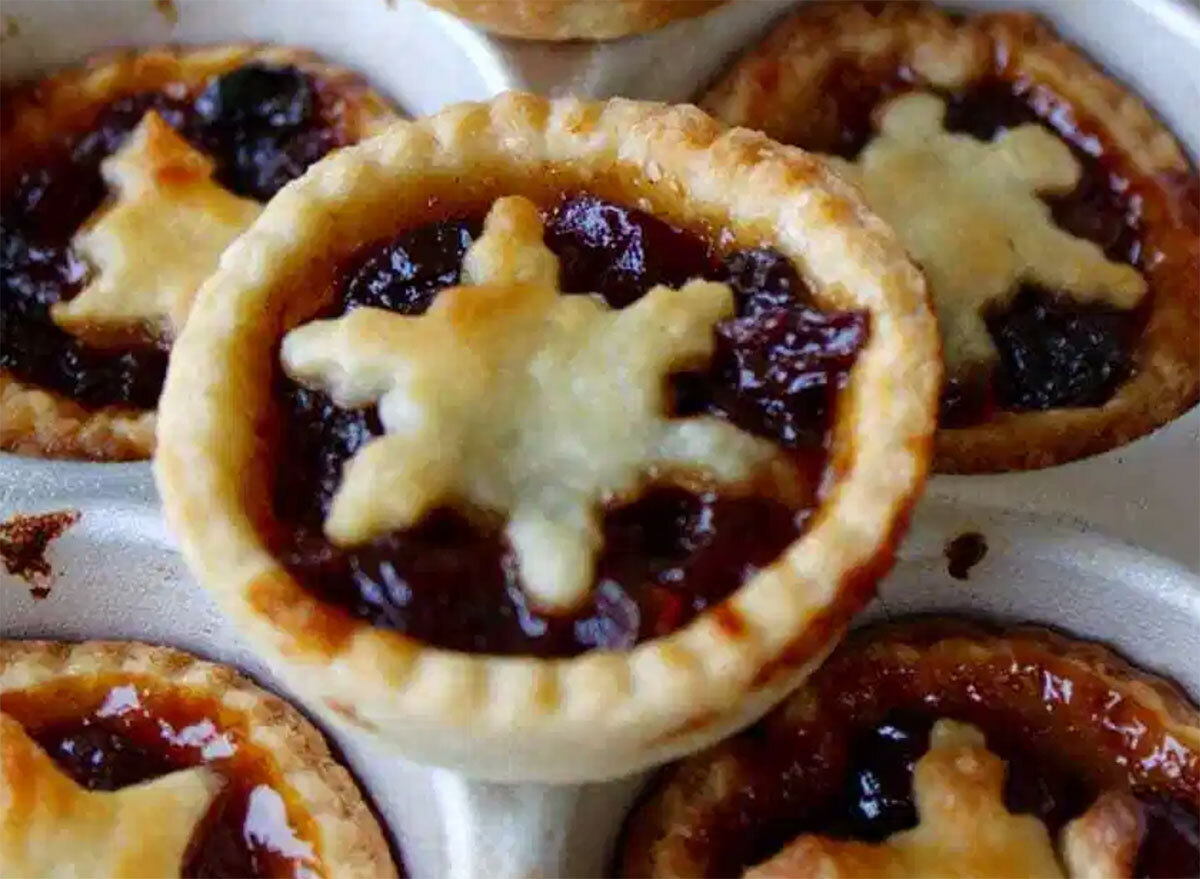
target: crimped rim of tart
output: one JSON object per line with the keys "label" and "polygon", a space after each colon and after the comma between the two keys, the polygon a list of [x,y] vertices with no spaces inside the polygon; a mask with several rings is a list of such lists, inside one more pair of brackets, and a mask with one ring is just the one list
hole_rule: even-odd
{"label": "crimped rim of tart", "polygon": [[[409,122],[326,160],[276,198],[249,232],[224,255],[219,272],[207,282],[175,351],[160,412],[156,475],[168,515],[192,569],[270,660],[323,711],[389,740],[416,758],[492,778],[566,780],[616,776],[695,748],[753,719],[801,680],[823,658],[889,565],[925,476],[939,374],[935,325],[920,277],[885,227],[822,161],[747,131],[729,131],[698,110],[616,99],[603,104],[512,93],[486,103],[457,105],[424,120]],[[561,660],[470,654],[437,649],[349,618],[304,589],[268,550],[257,527],[269,513],[244,476],[270,464],[260,425],[270,399],[273,362],[282,333],[303,318],[293,293],[298,279],[328,276],[330,261],[442,197],[480,200],[548,187],[557,194],[575,187],[624,200],[681,223],[703,224],[741,242],[776,247],[813,281],[819,306],[868,309],[873,330],[842,393],[829,459],[833,483],[807,532],[721,604],[675,632],[623,652],[596,651]]]}
{"label": "crimped rim of tart", "polygon": [[503,36],[537,40],[607,40],[652,31],[676,20],[698,16],[722,4],[726,0],[425,0],[430,4]]}
{"label": "crimped rim of tart", "polygon": [[757,128],[784,142],[801,141],[806,109],[811,107],[825,72],[834,64],[847,61],[885,66],[892,76],[904,70],[911,88],[926,84],[950,90],[994,76],[1044,92],[1058,119],[1085,138],[1098,138],[1115,174],[1134,179],[1141,201],[1142,271],[1152,292],[1141,331],[1132,347],[1133,370],[1103,405],[1019,411],[1000,410],[981,423],[938,429],[934,467],[937,472],[994,472],[1045,467],[1110,450],[1158,428],[1193,406],[1200,397],[1200,236],[1200,180],[1177,141],[1140,98],[1109,76],[1034,14],[1014,12],[952,16],[926,3],[889,3],[872,12],[860,3],[813,3],[790,15],[715,84],[700,104],[726,123]]}
{"label": "crimped rim of tart", "polygon": [[[384,99],[370,88],[363,77],[308,50],[284,46],[246,43],[195,47],[165,46],[97,53],[79,66],[5,88],[5,135],[0,151],[0,161],[8,168],[20,167],[27,158],[35,162],[38,151],[50,148],[66,133],[87,130],[87,123],[102,107],[119,98],[176,84],[194,88],[208,79],[253,62],[292,66],[315,75],[340,94],[339,123],[356,140],[378,132],[397,117]],[[0,370],[0,450],[31,456],[109,461],[149,459],[154,448],[154,412],[120,406],[86,407],[60,392],[23,381],[6,370]]]}
{"label": "crimped rim of tart", "polygon": [[248,743],[271,757],[278,776],[311,819],[310,829],[316,831],[323,874],[370,877],[398,875],[384,834],[349,772],[335,760],[322,734],[290,704],[254,684],[229,666],[209,662],[177,649],[138,642],[112,641],[61,642],[45,640],[0,640],[0,701],[6,695],[81,680],[98,679],[118,683],[123,679],[147,681],[164,691],[178,690],[212,700],[227,712],[244,720]]}
{"label": "crimped rim of tart", "polygon": [[[1035,625],[1006,626],[962,617],[921,616],[871,625],[852,632],[829,658],[819,685],[815,676],[761,722],[781,732],[818,726],[821,708],[841,700],[842,707],[852,712],[869,681],[835,676],[847,663],[879,661],[899,674],[910,671],[916,681],[933,682],[922,670],[935,664],[946,675],[970,682],[976,669],[992,674],[998,669],[1041,670],[1041,683],[1057,702],[1062,714],[1070,713],[1071,694],[1081,683],[1109,695],[1111,705],[1126,700],[1158,726],[1149,738],[1192,750],[1191,776],[1200,771],[1200,712],[1176,685],[1134,666],[1106,646]],[[757,741],[752,751],[739,750],[739,737],[733,737],[664,770],[629,819],[618,856],[620,875],[675,877],[707,875],[702,859],[705,822],[744,785],[754,786],[756,777],[742,765],[768,745]],[[1153,758],[1141,734],[1107,737],[1125,749],[1131,776],[1139,765],[1148,776],[1158,772],[1171,779],[1171,771]],[[1029,698],[1019,683],[1010,684],[1012,699]],[[936,716],[939,693],[930,692],[929,714]],[[1083,714],[1079,725],[1096,726],[1095,719]]]}

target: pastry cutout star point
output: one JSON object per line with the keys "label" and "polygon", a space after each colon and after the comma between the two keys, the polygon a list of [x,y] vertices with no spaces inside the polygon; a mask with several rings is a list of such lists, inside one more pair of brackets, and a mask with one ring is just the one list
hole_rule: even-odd
{"label": "pastry cutout star point", "polygon": [[4,793],[0,795],[0,850],[11,864],[19,864],[19,875],[138,876],[180,876],[184,855],[197,827],[224,786],[221,776],[204,766],[181,770],[150,781],[109,792],[87,790],[65,775],[14,719],[0,713],[0,750],[4,773]]}
{"label": "pastry cutout star point", "polygon": [[119,344],[138,334],[169,338],[179,333],[200,284],[216,269],[221,252],[258,216],[262,206],[225,190],[212,180],[213,163],[185,140],[155,112],[148,112],[120,149],[102,162],[102,174],[113,195],[111,204],[103,206],[75,237],[73,247],[94,267],[93,278],[73,299],[52,306],[52,317],[63,329],[95,345]]}
{"label": "pastry cutout star point", "polygon": [[1082,170],[1066,144],[1036,123],[1010,129],[989,142],[944,130],[946,105],[940,97],[918,92],[895,98],[881,109],[879,132],[855,162],[839,164],[862,187],[872,208],[894,227],[906,248],[926,272],[941,324],[947,371],[951,377],[995,360],[997,355],[986,326],[986,314],[1007,305],[1023,285],[1030,284],[1082,303],[1097,303],[1125,310],[1136,306],[1148,289],[1144,277],[1131,266],[1110,261],[1096,244],[1076,237],[1057,225],[1042,196],[1065,194],[1077,184]]}
{"label": "pastry cutout star point", "polygon": [[285,371],[298,382],[327,391],[340,406],[359,407],[376,403],[386,434],[368,443],[346,466],[324,528],[334,542],[353,545],[414,524],[438,505],[462,502],[503,516],[526,589],[537,606],[568,609],[586,596],[601,541],[600,508],[605,501],[633,496],[647,480],[681,472],[715,484],[744,480],[776,457],[772,445],[714,417],[673,419],[666,415],[668,375],[705,364],[712,353],[714,323],[733,314],[732,292],[723,284],[696,280],[679,289],[657,286],[630,307],[615,311],[597,297],[561,294],[557,287],[557,258],[545,247],[537,208],[522,198],[498,200],[465,260],[469,280],[476,284],[443,290],[426,313],[416,317],[368,309],[299,327],[284,338],[281,355]]}

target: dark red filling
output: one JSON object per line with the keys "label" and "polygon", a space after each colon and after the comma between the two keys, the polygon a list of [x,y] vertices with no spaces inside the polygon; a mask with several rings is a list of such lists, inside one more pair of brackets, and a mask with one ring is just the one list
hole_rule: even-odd
{"label": "dark red filling", "polygon": [[[322,523],[348,457],[382,429],[373,410],[340,411],[325,397],[280,377],[278,392],[282,422],[275,509],[280,527],[274,550],[300,582],[357,616],[439,646],[478,652],[567,656],[595,648],[621,648],[672,631],[725,598],[756,570],[770,563],[800,534],[812,505],[794,507],[766,498],[690,493],[671,487],[652,488],[641,499],[607,509],[603,525],[605,542],[588,602],[570,614],[549,615],[526,603],[512,554],[495,519],[484,511],[438,510],[418,527],[352,550],[335,549],[321,534]],[[658,283],[678,285],[697,277],[724,280],[736,291],[738,317],[716,327],[717,352],[709,371],[675,377],[676,415],[715,413],[787,447],[810,484],[818,483],[836,397],[868,332],[864,314],[821,312],[810,306],[807,288],[789,262],[771,249],[718,255],[700,237],[633,210],[586,195],[567,198],[546,213],[546,243],[560,256],[563,288],[569,292],[598,292],[617,308],[630,304]],[[337,302],[326,316],[366,304],[419,315],[439,289],[458,282],[463,254],[480,227],[477,217],[433,223],[367,249],[345,268]]]}
{"label": "dark red filling", "polygon": [[90,347],[60,329],[50,317],[50,306],[75,296],[87,280],[89,269],[71,250],[70,241],[80,227],[104,202],[108,193],[100,173],[100,162],[118,149],[148,111],[154,110],[216,163],[216,180],[239,195],[265,200],[341,141],[318,82],[298,69],[249,65],[213,79],[195,99],[152,92],[123,97],[102,109],[87,133],[68,137],[36,167],[5,178],[0,215],[0,366],[22,380],[63,394],[92,409],[112,404],[152,410],[161,392],[167,361],[166,351],[151,342],[116,350]]}
{"label": "dark red filling", "polygon": [[[186,768],[208,763],[224,776],[224,785],[192,839],[179,875],[201,879],[244,879],[248,877],[294,877],[314,866],[310,859],[289,850],[294,844],[312,847],[304,841],[304,829],[271,819],[262,807],[254,808],[255,798],[280,799],[268,757],[245,743],[243,729],[223,727],[220,707],[206,699],[181,695],[169,698],[126,683],[97,690],[96,697],[81,714],[72,717],[62,706],[78,699],[78,693],[39,692],[5,694],[3,706],[69,777],[90,790],[111,791],[150,780]],[[40,717],[48,709],[54,719]]]}
{"label": "dark red filling", "polygon": [[[988,326],[1001,358],[992,373],[962,376],[948,382],[942,395],[942,425],[959,428],[985,421],[997,410],[1020,411],[1103,405],[1132,372],[1134,349],[1146,310],[1120,311],[1077,304],[1053,291],[1026,286],[1011,306],[989,316]],[[1005,130],[1025,124],[1043,124],[1068,145],[1083,168],[1077,188],[1065,196],[1045,198],[1057,223],[1072,234],[1098,244],[1112,260],[1140,266],[1142,251],[1140,199],[1130,181],[1113,169],[1113,157],[1098,138],[1082,129],[1058,97],[1037,86],[995,78],[947,96],[946,128],[989,141]],[[813,142],[798,142],[798,146],[854,158],[874,136],[872,113],[883,102],[918,85],[914,74],[907,69],[865,70],[849,63],[831,67],[814,114],[830,121],[805,127]]]}

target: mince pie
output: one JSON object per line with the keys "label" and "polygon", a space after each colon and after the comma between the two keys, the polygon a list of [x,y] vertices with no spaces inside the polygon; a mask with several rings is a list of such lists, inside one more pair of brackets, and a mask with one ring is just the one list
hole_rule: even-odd
{"label": "mince pie", "polygon": [[935,325],[919,275],[887,229],[821,161],[748,131],[728,132],[699,111],[617,100],[605,104],[510,94],[489,103],[457,106],[330,158],[275,199],[205,285],[178,346],[162,404],[156,470],[166,508],[193,569],[278,666],[325,711],[396,742],[416,757],[498,777],[580,778],[615,775],[694,746],[752,718],[802,678],[873,591],[924,477],[939,380]]}
{"label": "mince pie", "polygon": [[178,650],[127,642],[0,641],[0,756],[4,769],[4,795],[0,797],[0,846],[5,876],[288,877],[395,877],[397,872],[382,832],[348,772],[334,760],[320,733],[287,704],[250,683],[228,667],[206,663]]}
{"label": "mince pie", "polygon": [[497,34],[517,38],[543,40],[607,40],[654,30],[676,20],[698,16],[721,4],[726,0],[424,0],[429,4],[447,11]]}
{"label": "mince pie", "polygon": [[630,818],[621,855],[621,875],[664,877],[1004,877],[1190,877],[1200,875],[1200,715],[1179,690],[1132,667],[1105,648],[1036,628],[1001,629],[949,619],[915,619],[854,632],[796,694],[756,726],[665,771]]}
{"label": "mince pie", "polygon": [[149,457],[153,442],[153,412],[164,380],[168,347],[182,325],[198,285],[215,269],[220,252],[258,216],[262,204],[324,154],[382,128],[394,115],[355,75],[294,49],[243,46],[190,49],[153,49],[97,58],[81,68],[5,89],[0,184],[0,318],[0,449],[42,456],[117,460]]}
{"label": "mince pie", "polygon": [[727,123],[759,129],[780,141],[839,157],[843,173],[861,187],[869,204],[890,224],[925,273],[941,327],[946,370],[934,467],[944,471],[993,471],[1044,466],[1112,448],[1154,429],[1195,403],[1200,391],[1200,183],[1177,143],[1140,101],[1028,13],[956,17],[920,3],[806,3],[705,96],[703,106]]}

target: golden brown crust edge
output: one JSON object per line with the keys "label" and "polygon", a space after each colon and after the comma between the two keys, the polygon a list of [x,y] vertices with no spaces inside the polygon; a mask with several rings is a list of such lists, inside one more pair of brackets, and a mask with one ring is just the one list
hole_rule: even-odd
{"label": "golden brown crust edge", "polygon": [[168,687],[179,686],[205,694],[245,719],[250,741],[272,757],[283,781],[287,783],[311,818],[321,838],[316,841],[326,875],[370,878],[399,876],[384,834],[349,772],[334,759],[322,734],[287,702],[252,683],[230,666],[208,662],[178,649],[135,642],[97,641],[74,643],[40,640],[0,640],[0,694],[24,690],[67,677],[115,674],[144,675]]}
{"label": "golden brown crust edge", "polygon": [[651,31],[677,20],[702,15],[727,0],[424,0],[428,3],[500,35],[523,39],[556,41],[577,40],[608,40]]}
{"label": "golden brown crust edge", "polygon": [[[355,140],[376,133],[397,117],[394,111],[357,73],[325,62],[308,50],[257,44],[230,44],[197,48],[167,46],[102,53],[85,60],[82,64],[30,83],[5,86],[5,118],[12,121],[0,142],[0,166],[16,168],[29,156],[90,119],[94,110],[124,95],[159,88],[175,82],[191,85],[252,61],[294,65],[318,75],[342,96],[342,121]],[[113,406],[89,409],[64,394],[24,382],[0,369],[0,450],[35,457],[113,462],[148,459],[154,448],[154,412]]]}
{"label": "golden brown crust edge", "polygon": [[[1176,740],[1200,753],[1200,712],[1174,684],[1134,666],[1111,649],[1099,643],[1073,638],[1051,629],[1034,625],[1004,626],[960,618],[932,616],[911,618],[868,626],[852,632],[834,654],[840,656],[868,650],[907,651],[914,662],[924,652],[964,656],[964,663],[984,664],[987,658],[1019,651],[1026,660],[1029,648],[1050,659],[1063,660],[1150,711]],[[688,828],[699,824],[734,790],[738,781],[737,756],[731,739],[666,769],[653,784],[649,796],[636,806],[622,835],[618,860],[618,875],[632,877],[684,877],[698,875],[699,864],[689,851]],[[804,716],[810,709],[811,694],[804,687],[778,707],[771,718],[784,720],[793,711]]]}
{"label": "golden brown crust edge", "polygon": [[[331,157],[275,199],[252,229],[223,256],[220,271],[206,284],[176,349],[161,407],[155,470],[167,513],[193,570],[277,667],[324,711],[389,739],[414,757],[494,778],[568,780],[616,776],[695,748],[755,718],[805,676],[831,647],[887,567],[925,477],[939,375],[935,325],[920,277],[886,228],[821,161],[747,131],[727,131],[697,109],[615,100],[605,104],[510,93],[486,104],[460,104],[429,118],[396,125],[384,135]],[[421,216],[432,190],[463,191],[476,175],[513,187],[490,197],[547,184],[615,189],[669,219],[701,220],[753,242],[771,241],[800,264],[828,305],[871,309],[873,333],[845,393],[831,461],[840,476],[810,531],[722,606],[675,633],[623,653],[596,652],[561,661],[469,655],[434,649],[352,619],[306,592],[281,568],[258,536],[266,491],[245,479],[246,472],[269,472],[269,452],[260,445],[257,415],[267,407],[275,339],[305,315],[296,280],[331,271],[328,262],[406,214]]]}
{"label": "golden brown crust edge", "polygon": [[0,450],[28,456],[61,459],[78,459],[109,462],[143,460],[152,455],[154,444],[155,412],[112,407],[87,409],[64,395],[22,382],[7,372],[0,370]]}
{"label": "golden brown crust edge", "polygon": [[762,44],[745,56],[703,97],[702,106],[726,122],[760,129],[781,140],[793,139],[824,67],[837,57],[883,59],[889,64],[906,64],[929,81],[952,87],[998,72],[1046,86],[1076,110],[1089,131],[1100,127],[1130,165],[1156,192],[1145,205],[1147,248],[1172,254],[1145,269],[1155,293],[1147,324],[1134,351],[1135,373],[1104,406],[1039,412],[1003,412],[984,424],[937,431],[934,470],[951,473],[998,472],[1046,467],[1116,448],[1165,424],[1200,401],[1200,181],[1177,142],[1137,96],[1109,77],[1032,13],[999,13],[956,20],[926,3],[891,3],[871,14],[859,3],[808,3],[777,26]]}

